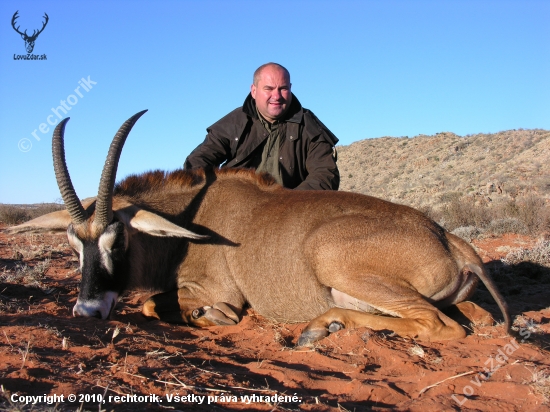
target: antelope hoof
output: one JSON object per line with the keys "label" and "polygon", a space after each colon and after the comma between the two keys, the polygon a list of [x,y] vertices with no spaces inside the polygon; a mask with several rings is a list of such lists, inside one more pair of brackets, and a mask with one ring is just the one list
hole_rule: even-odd
{"label": "antelope hoof", "polygon": [[345,328],[344,324],[340,323],[342,322],[332,321],[334,322],[331,322],[328,328],[329,332],[332,333],[333,333]]}
{"label": "antelope hoof", "polygon": [[193,310],[191,314],[193,321],[192,323],[197,326],[203,327],[214,326],[223,326],[234,325],[239,322],[239,317],[228,305],[222,302],[217,302],[212,307],[208,306],[204,306]]}
{"label": "antelope hoof", "polygon": [[221,302],[216,302],[213,306],[213,308],[218,310],[222,312],[225,316],[234,322],[234,324],[240,323],[239,322],[239,317],[228,304]]}
{"label": "antelope hoof", "polygon": [[204,316],[207,310],[211,308],[209,307],[201,307],[192,311],[192,317],[195,321],[196,320]]}
{"label": "antelope hoof", "polygon": [[468,301],[464,301],[456,305],[459,310],[467,319],[476,324],[490,326],[495,324],[494,319],[490,313],[476,304]]}
{"label": "antelope hoof", "polygon": [[214,308],[210,308],[205,311],[204,317],[214,324],[220,326],[225,326],[238,324],[234,320],[225,315],[222,311]]}
{"label": "antelope hoof", "polygon": [[297,342],[296,347],[312,346],[314,342],[322,339],[329,335],[328,329],[315,329],[309,330],[305,329],[300,336]]}

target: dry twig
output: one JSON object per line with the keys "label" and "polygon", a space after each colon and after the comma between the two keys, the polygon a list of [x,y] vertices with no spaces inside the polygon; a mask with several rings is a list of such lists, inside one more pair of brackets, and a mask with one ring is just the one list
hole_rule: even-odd
{"label": "dry twig", "polygon": [[443,380],[428,386],[422,389],[419,393],[419,395],[423,394],[426,391],[431,388],[435,387],[448,380],[457,378],[463,376],[469,375],[475,373],[475,371],[470,371],[450,377],[447,378]]}

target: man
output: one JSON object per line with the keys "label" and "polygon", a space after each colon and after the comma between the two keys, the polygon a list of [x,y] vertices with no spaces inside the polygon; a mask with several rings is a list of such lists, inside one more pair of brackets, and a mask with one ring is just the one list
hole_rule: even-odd
{"label": "man", "polygon": [[184,164],[185,169],[204,167],[237,167],[254,168],[258,172],[266,172],[273,176],[277,182],[288,188],[306,190],[338,190],[340,178],[336,163],[334,147],[338,140],[316,117],[311,111],[302,107],[299,101],[291,92],[290,73],[282,66],[275,63],[267,63],[256,70],[250,92],[241,108],[236,109],[208,128],[206,139],[189,155]]}

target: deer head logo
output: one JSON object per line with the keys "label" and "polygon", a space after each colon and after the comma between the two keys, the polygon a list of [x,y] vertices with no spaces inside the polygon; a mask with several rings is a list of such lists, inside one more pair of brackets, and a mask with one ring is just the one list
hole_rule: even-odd
{"label": "deer head logo", "polygon": [[19,30],[19,26],[15,27],[16,21],[18,17],[18,11],[16,11],[12,18],[12,26],[17,33],[21,35],[21,36],[25,42],[25,46],[28,53],[32,53],[34,48],[35,42],[39,34],[43,31],[47,24],[49,19],[48,15],[45,13],[44,17],[46,22],[43,23],[43,27],[39,30],[34,30],[31,36],[27,35],[27,30],[23,33]]}

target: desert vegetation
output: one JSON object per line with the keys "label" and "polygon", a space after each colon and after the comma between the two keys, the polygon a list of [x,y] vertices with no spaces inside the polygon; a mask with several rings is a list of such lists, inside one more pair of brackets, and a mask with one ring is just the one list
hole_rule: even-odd
{"label": "desert vegetation", "polygon": [[445,132],[431,136],[421,135],[414,137],[386,137],[364,140],[338,148],[338,162],[341,174],[341,189],[367,194],[420,209],[450,231],[456,230],[469,239],[479,235],[510,233],[537,235],[550,231],[550,132],[545,130],[512,130],[493,134],[478,134],[461,137],[453,133]]}
{"label": "desert vegetation", "polygon": [[64,205],[56,203],[39,203],[41,204],[23,205],[0,204],[0,222],[9,225],[19,224],[45,214],[64,209]]}

